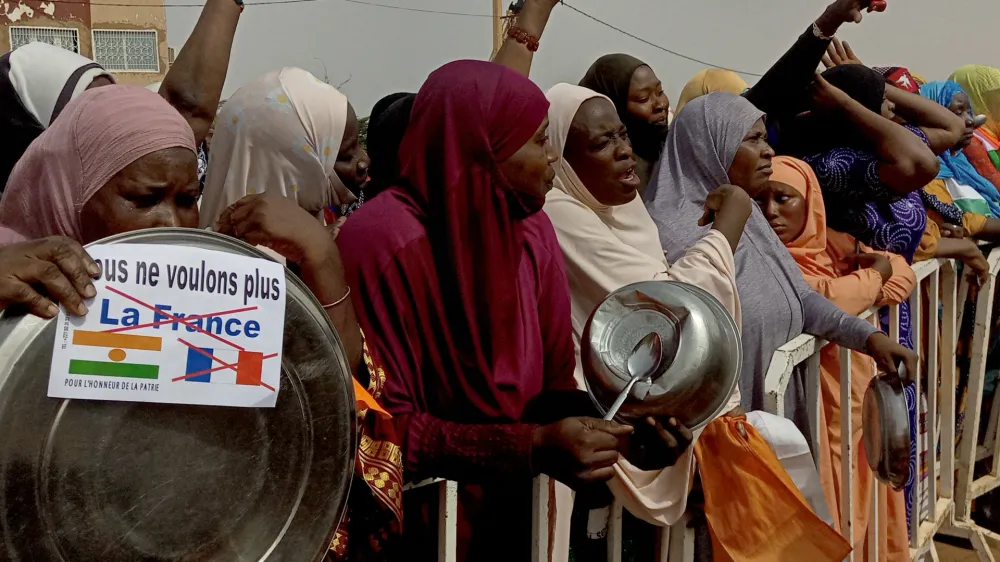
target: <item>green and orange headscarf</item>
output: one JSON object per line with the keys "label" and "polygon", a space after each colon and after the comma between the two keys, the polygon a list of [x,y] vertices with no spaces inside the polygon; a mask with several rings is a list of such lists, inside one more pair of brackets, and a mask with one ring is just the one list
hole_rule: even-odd
{"label": "green and orange headscarf", "polygon": [[958,83],[969,97],[975,114],[981,114],[987,117],[986,123],[976,131],[976,135],[986,146],[994,165],[1000,170],[1000,69],[979,65],[968,65],[960,68],[953,73],[949,79]]}

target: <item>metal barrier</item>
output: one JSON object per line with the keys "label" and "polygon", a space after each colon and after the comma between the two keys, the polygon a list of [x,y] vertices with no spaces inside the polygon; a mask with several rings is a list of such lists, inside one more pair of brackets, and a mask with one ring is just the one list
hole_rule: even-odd
{"label": "metal barrier", "polygon": [[[952,524],[941,532],[970,540],[981,561],[995,562],[986,540],[1000,543],[1000,536],[979,527],[971,520],[972,501],[1000,486],[1000,433],[997,429],[1000,412],[1000,392],[995,393],[982,445],[979,444],[979,432],[985,384],[986,355],[989,348],[997,274],[1000,269],[1000,249],[993,249],[987,257],[991,275],[977,298],[970,367],[964,432],[957,454],[956,499]],[[990,469],[986,475],[977,479],[975,475],[977,462],[991,460]]]}
{"label": "metal barrier", "polygon": [[[990,276],[977,301],[965,434],[956,458],[955,428],[956,410],[956,345],[967,286],[960,280],[952,260],[933,260],[914,264],[917,286],[909,297],[911,332],[915,351],[922,356],[921,367],[915,375],[918,425],[924,419],[927,425],[927,442],[917,438],[917,459],[927,459],[927,477],[922,480],[919,461],[913,509],[917,523],[910,527],[910,560],[938,559],[932,538],[939,532],[971,539],[982,560],[994,561],[985,540],[1000,537],[974,526],[970,516],[972,500],[1000,486],[1000,417],[1000,392],[995,396],[985,445],[979,447],[977,437],[985,378],[985,366],[997,273],[1000,268],[1000,248],[989,253]],[[806,372],[810,436],[815,460],[819,459],[820,353],[827,343],[804,333],[776,350],[765,378],[765,411],[784,417],[784,396],[796,368],[803,367]],[[532,562],[565,561],[567,553],[553,553],[550,541],[551,479],[544,475],[533,479],[532,533]],[[433,478],[404,488],[439,486],[438,562],[456,561],[457,483]],[[852,545],[861,530],[853,527],[853,469],[854,439],[850,406],[841,410],[842,443],[841,532]],[[672,527],[659,528],[656,562],[692,562],[695,542],[686,517]],[[878,561],[880,523],[878,505],[886,486],[874,482],[868,530],[868,560]],[[609,513],[607,561],[620,562],[622,507],[616,500]],[[851,351],[840,349],[841,405],[851,405]],[[992,457],[991,474],[977,480],[972,479],[976,460]],[[891,306],[889,336],[899,342],[899,306]],[[874,308],[860,316],[875,321]],[[853,561],[859,553],[852,552],[846,560]]]}
{"label": "metal barrier", "polygon": [[[911,334],[915,351],[920,355],[923,342],[922,333],[926,333],[927,350],[923,355],[925,363],[913,377],[917,387],[917,418],[927,422],[928,443],[917,438],[917,459],[927,459],[926,489],[921,483],[919,462],[914,504],[914,516],[918,523],[910,527],[910,552],[913,559],[933,550],[932,536],[949,519],[953,504],[955,391],[942,393],[941,416],[938,411],[938,376],[944,389],[955,389],[955,354],[957,310],[956,302],[957,278],[954,264],[946,259],[916,263],[913,268],[918,282],[909,299]],[[806,370],[808,409],[814,456],[818,459],[820,391],[820,352],[827,343],[803,334],[780,348],[775,354],[765,379],[766,410],[777,415],[784,415],[784,395],[795,369],[802,365]],[[866,531],[853,528],[853,497],[855,485],[851,462],[856,441],[851,419],[851,356],[849,350],[841,349],[840,356],[841,424],[841,473],[840,502],[842,506],[840,521],[841,532],[851,544],[855,544],[857,533]],[[880,528],[878,505],[881,496],[886,493],[885,486],[874,481],[868,530],[869,560],[877,560]],[[899,341],[899,306],[891,306],[889,333],[894,340]],[[926,401],[921,401],[924,373],[928,373]],[[862,317],[874,319],[875,309],[866,312]],[[858,553],[852,552],[847,559],[853,561]],[[937,454],[939,434],[941,442],[941,453]],[[929,513],[924,513],[922,508],[929,504]],[[926,295],[927,306],[922,302]]]}

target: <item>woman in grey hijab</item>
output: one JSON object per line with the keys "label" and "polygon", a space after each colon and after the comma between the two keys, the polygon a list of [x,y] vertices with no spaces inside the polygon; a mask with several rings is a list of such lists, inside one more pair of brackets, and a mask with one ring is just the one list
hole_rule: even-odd
{"label": "woman in grey hijab", "polygon": [[[744,409],[757,410],[764,408],[764,378],[775,350],[802,332],[872,355],[882,370],[895,373],[898,362],[904,362],[908,373],[916,373],[916,355],[878,331],[869,323],[846,313],[807,286],[796,264],[768,224],[760,209],[754,206],[735,255],[737,287],[743,314],[742,338],[744,354],[740,383]],[[689,218],[703,212],[707,195],[721,185],[734,183],[753,196],[770,178],[773,151],[767,144],[762,112],[742,97],[725,93],[712,93],[689,102],[673,121],[658,168],[645,193],[646,206],[658,228],[661,243],[671,261],[677,259],[704,234],[706,227],[693,226]],[[804,431],[807,427],[803,374],[798,372],[785,395],[785,416],[793,420]]]}

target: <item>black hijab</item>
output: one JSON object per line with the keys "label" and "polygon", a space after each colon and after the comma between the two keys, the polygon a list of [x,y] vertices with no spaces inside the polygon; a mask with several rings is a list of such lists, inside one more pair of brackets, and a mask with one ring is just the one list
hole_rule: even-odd
{"label": "black hijab", "polygon": [[883,75],[868,67],[858,64],[850,64],[837,66],[826,70],[822,75],[830,84],[840,89],[871,111],[880,114],[885,93],[886,80]]}
{"label": "black hijab", "polygon": [[584,87],[606,96],[614,103],[620,119],[626,127],[634,151],[637,155],[650,162],[656,162],[659,158],[662,147],[666,138],[667,128],[651,124],[630,114],[627,109],[630,83],[633,75],[638,68],[649,65],[628,54],[609,54],[601,57],[593,63],[578,85]]}
{"label": "black hijab", "polygon": [[371,162],[369,176],[370,180],[364,187],[365,196],[368,201],[382,191],[396,184],[399,177],[399,166],[398,151],[410,120],[410,115],[416,94],[408,93],[396,93],[387,96],[378,101],[373,108],[368,124],[367,141],[367,151]]}
{"label": "black hijab", "polygon": [[[823,153],[834,148],[859,146],[859,141],[854,130],[841,119],[827,115],[811,115],[807,117],[795,119],[782,129],[780,151],[799,157],[805,157]],[[868,67],[858,64],[835,66],[822,73],[823,78],[869,110],[880,115],[887,81],[884,76]]]}

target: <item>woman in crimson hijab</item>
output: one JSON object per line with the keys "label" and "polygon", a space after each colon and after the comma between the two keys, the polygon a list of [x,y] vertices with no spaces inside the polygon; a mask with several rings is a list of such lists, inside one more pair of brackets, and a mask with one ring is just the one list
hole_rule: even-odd
{"label": "woman in crimson hijab", "polygon": [[[500,65],[479,61],[456,61],[432,72],[414,101],[410,123],[400,148],[400,181],[356,212],[337,237],[360,322],[378,358],[386,365],[385,407],[392,415],[403,443],[401,452],[407,481],[438,477],[460,481],[459,558],[467,560],[528,560],[530,543],[530,478],[542,472],[574,486],[608,480],[618,457],[618,440],[632,428],[590,418],[560,418],[553,407],[537,407],[540,398],[559,391],[576,395],[569,292],[561,254],[550,220],[540,211],[554,179],[555,154],[546,140],[548,102],[542,92],[525,77]],[[417,492],[408,493],[404,502],[405,555],[414,560],[430,556],[436,544],[436,517],[430,520]]]}

